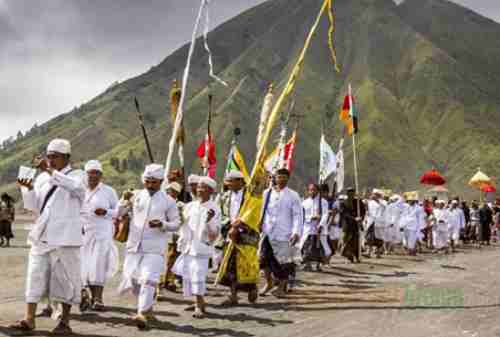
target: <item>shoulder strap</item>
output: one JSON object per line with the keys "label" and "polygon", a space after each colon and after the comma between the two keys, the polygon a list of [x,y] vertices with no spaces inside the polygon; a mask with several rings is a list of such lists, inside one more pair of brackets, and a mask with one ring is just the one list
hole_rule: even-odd
{"label": "shoulder strap", "polygon": [[[41,207],[40,214],[42,214],[48,202],[51,198],[57,189],[58,186],[56,185],[54,186],[52,186],[45,197]],[[70,169],[65,175],[69,174],[69,173],[74,170]]]}
{"label": "shoulder strap", "polygon": [[266,215],[270,200],[270,197],[272,192],[272,188],[271,188],[266,196],[265,202],[264,203],[264,207],[261,218],[259,225],[259,227],[261,227],[264,220],[265,216]]}

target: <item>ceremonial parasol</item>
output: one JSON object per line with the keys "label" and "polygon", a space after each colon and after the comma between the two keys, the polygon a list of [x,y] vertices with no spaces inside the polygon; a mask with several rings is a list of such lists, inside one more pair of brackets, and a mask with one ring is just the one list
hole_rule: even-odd
{"label": "ceremonial parasol", "polygon": [[444,185],[446,182],[445,178],[435,169],[425,172],[420,178],[420,183],[424,185],[428,185],[439,186]]}
{"label": "ceremonial parasol", "polygon": [[478,172],[472,177],[468,184],[472,187],[479,188],[479,189],[484,185],[490,185],[492,181],[491,180],[491,179],[478,168]]}
{"label": "ceremonial parasol", "polygon": [[496,192],[496,188],[492,185],[490,184],[485,184],[481,187],[481,191],[485,193],[492,193]]}
{"label": "ceremonial parasol", "polygon": [[478,167],[478,170],[476,174],[472,177],[468,184],[472,187],[478,188],[480,192],[480,202],[482,202],[482,186],[487,185],[491,185],[492,181],[490,177],[489,177],[485,174]]}

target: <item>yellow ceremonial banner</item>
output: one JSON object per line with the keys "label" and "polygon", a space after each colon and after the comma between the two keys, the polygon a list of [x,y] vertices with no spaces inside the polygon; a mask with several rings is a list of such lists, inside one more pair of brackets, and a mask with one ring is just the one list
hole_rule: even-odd
{"label": "yellow ceremonial banner", "polygon": [[245,182],[248,183],[250,180],[250,176],[249,174],[242,155],[237,146],[234,146],[232,162],[234,162],[234,165],[236,169],[237,169],[243,174]]}
{"label": "yellow ceremonial banner", "polygon": [[[268,186],[267,175],[264,165],[266,157],[266,153],[265,149],[278,118],[284,104],[295,88],[296,82],[303,68],[304,64],[305,56],[310,46],[312,38],[316,32],[325,11],[329,11],[330,24],[329,37],[330,38],[329,45],[336,71],[338,71],[335,52],[332,39],[334,30],[333,0],[325,0],[307,37],[298,59],[294,66],[286,84],[271,111],[260,141],[255,163],[250,178],[245,196],[245,200],[240,210],[240,218],[242,222],[255,231],[260,232],[261,213],[263,202],[263,191]],[[225,252],[223,261],[215,283],[219,283],[227,271],[229,260],[233,250],[236,249],[242,254],[243,248],[238,245],[230,244]],[[246,254],[241,255],[238,262],[248,267],[252,266],[256,263],[256,252],[245,252]],[[245,283],[251,280],[253,284],[258,280],[257,276],[247,275],[246,279],[241,274],[239,268],[237,271],[238,282]],[[258,263],[253,269],[258,274]]]}

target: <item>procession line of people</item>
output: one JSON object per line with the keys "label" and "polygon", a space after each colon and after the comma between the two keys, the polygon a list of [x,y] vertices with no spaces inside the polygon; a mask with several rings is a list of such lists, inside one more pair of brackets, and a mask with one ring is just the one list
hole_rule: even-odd
{"label": "procession line of people", "polygon": [[[71,146],[68,140],[56,139],[48,144],[46,157],[37,157],[33,164],[42,172],[34,179],[18,179],[25,207],[36,215],[36,221],[28,236],[30,246],[25,296],[26,310],[25,317],[10,327],[28,332],[36,329],[36,306],[46,297],[50,303],[43,311],[47,316],[56,312],[57,324],[52,333],[59,335],[71,334],[70,315],[72,306],[78,305],[81,311],[101,311],[105,309],[103,294],[106,282],[119,271],[119,251],[114,239],[125,242],[123,268],[118,295],[133,295],[138,310],[132,319],[139,329],[146,329],[154,319],[155,305],[159,297],[166,296],[165,291],[182,286],[182,295],[194,302],[185,309],[193,311],[193,318],[203,318],[206,314],[207,277],[211,268],[217,273],[215,284],[229,288],[229,296],[222,304],[230,307],[239,303],[238,292],[245,292],[251,304],[269,293],[280,298],[292,290],[299,265],[306,271],[321,271],[322,265],[328,265],[332,256],[338,253],[352,263],[359,263],[363,255],[369,259],[373,252],[378,259],[402,246],[409,255],[416,255],[423,246],[439,251],[454,251],[458,243],[473,240],[490,243],[489,230],[494,220],[491,207],[486,205],[479,209],[475,203],[470,211],[453,199],[447,205],[443,200],[421,203],[417,192],[388,196],[376,188],[368,199],[357,199],[353,188],[346,188],[346,195],[331,195],[327,185],[308,184],[305,199],[288,186],[290,171],[281,167],[271,177],[269,187],[262,193],[262,207],[254,215],[260,219],[257,225],[243,222],[240,212],[248,197],[243,173],[232,170],[225,175],[224,192],[219,194],[216,181],[209,177],[192,175],[188,179],[188,190],[184,188],[183,173],[175,170],[166,174],[163,166],[158,164],[147,165],[142,175],[142,189],[125,192],[119,200],[115,190],[103,182],[103,167],[97,159],[87,162],[83,171],[75,169],[70,164]],[[257,289],[261,271],[265,281],[262,289]],[[167,176],[166,189],[161,189]]]}

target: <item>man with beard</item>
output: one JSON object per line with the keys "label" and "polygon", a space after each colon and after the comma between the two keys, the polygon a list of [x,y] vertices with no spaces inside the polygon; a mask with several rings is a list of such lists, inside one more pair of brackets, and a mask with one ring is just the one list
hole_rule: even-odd
{"label": "man with beard", "polygon": [[261,291],[261,295],[267,294],[273,287],[273,278],[278,281],[277,289],[272,294],[278,297],[283,297],[286,293],[286,288],[290,275],[293,275],[295,271],[295,265],[293,260],[294,252],[294,247],[298,242],[302,233],[303,223],[303,211],[299,194],[287,187],[290,175],[287,169],[283,168],[276,171],[274,178],[275,182],[272,187],[264,192],[264,202],[262,212],[262,234],[260,245],[260,267],[264,272],[266,283],[265,287]]}
{"label": "man with beard", "polygon": [[34,161],[34,165],[44,171],[49,177],[34,185],[31,180],[18,180],[23,196],[25,208],[34,212],[37,216],[36,222],[28,236],[28,241],[31,245],[29,257],[26,286],[26,311],[24,319],[9,327],[27,332],[35,329],[35,316],[37,305],[44,297],[48,297],[50,301],[62,304],[62,314],[53,334],[58,335],[68,335],[72,333],[69,323],[71,306],[80,304],[81,289],[80,248],[82,244],[82,230],[80,216],[80,211],[85,195],[85,187],[82,180],[83,172],[72,169],[70,164],[71,148],[69,141],[62,139],[54,139],[47,145],[47,158],[37,157]]}
{"label": "man with beard", "polygon": [[82,274],[83,286],[90,290],[91,295],[90,298],[86,289],[82,289],[82,301],[80,305],[81,312],[90,309],[101,312],[104,309],[103,298],[103,293],[105,281],[110,278],[118,271],[119,257],[118,249],[113,241],[114,226],[112,220],[113,215],[118,203],[118,198],[116,192],[109,186],[102,183],[103,171],[101,163],[96,160],[91,160],[85,166],[85,171],[87,174],[87,185],[86,192],[81,214],[84,237],[84,243],[81,251],[82,257]]}
{"label": "man with beard", "polygon": [[123,271],[123,278],[118,290],[122,294],[130,292],[137,297],[137,315],[133,318],[139,329],[146,329],[150,321],[154,319],[153,310],[156,289],[160,281],[160,276],[165,268],[164,255],[168,237],[168,232],[176,231],[179,226],[179,214],[175,200],[160,189],[165,175],[163,166],[158,164],[151,164],[146,167],[142,177],[144,188],[136,193],[131,210],[125,207],[119,206],[119,215],[123,217],[131,213],[128,239],[126,245],[126,254]]}
{"label": "man with beard", "polygon": [[342,233],[343,237],[342,240],[343,244],[340,253],[350,261],[360,263],[360,232],[363,220],[366,213],[365,206],[361,200],[355,198],[355,190],[352,188],[347,188],[347,199],[340,203],[339,209],[340,217],[340,221],[342,228]]}

